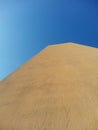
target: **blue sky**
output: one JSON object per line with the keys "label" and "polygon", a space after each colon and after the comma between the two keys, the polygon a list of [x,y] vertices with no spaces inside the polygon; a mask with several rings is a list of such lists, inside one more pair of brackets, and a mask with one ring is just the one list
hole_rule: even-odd
{"label": "blue sky", "polygon": [[91,46],[96,47],[98,47],[98,1],[96,0],[0,0],[0,78],[1,80],[7,76],[27,61],[49,44],[59,43],[66,42],[74,42]]}

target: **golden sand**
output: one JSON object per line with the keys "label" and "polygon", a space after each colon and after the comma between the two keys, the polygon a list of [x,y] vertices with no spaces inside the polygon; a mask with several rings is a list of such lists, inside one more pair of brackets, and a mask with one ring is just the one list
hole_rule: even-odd
{"label": "golden sand", "polygon": [[70,43],[64,44],[52,45],[47,47],[37,55],[21,67],[16,71],[3,80],[0,85],[0,130],[98,130],[98,49],[81,45]]}

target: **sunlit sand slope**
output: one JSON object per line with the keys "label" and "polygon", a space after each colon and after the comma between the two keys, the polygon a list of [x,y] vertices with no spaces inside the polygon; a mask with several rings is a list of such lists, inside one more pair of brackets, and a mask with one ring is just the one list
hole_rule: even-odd
{"label": "sunlit sand slope", "polygon": [[46,48],[16,71],[3,80],[0,85],[0,130],[98,130],[98,49],[71,43],[66,44],[52,45]]}

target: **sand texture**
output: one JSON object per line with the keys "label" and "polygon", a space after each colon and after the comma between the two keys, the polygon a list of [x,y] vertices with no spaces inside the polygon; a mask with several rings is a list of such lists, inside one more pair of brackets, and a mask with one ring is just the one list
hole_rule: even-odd
{"label": "sand texture", "polygon": [[65,44],[61,44],[48,46],[37,55],[21,67],[16,71],[3,80],[0,84],[0,130],[98,130],[98,49],[81,45],[70,43]]}

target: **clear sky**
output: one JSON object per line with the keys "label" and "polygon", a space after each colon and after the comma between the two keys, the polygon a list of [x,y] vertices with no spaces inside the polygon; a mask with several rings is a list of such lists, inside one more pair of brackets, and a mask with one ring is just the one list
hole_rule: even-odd
{"label": "clear sky", "polygon": [[0,0],[0,78],[1,80],[11,73],[27,61],[36,54],[42,49],[49,44],[59,43],[66,42],[73,42],[85,44],[91,46],[98,47],[98,0]]}

